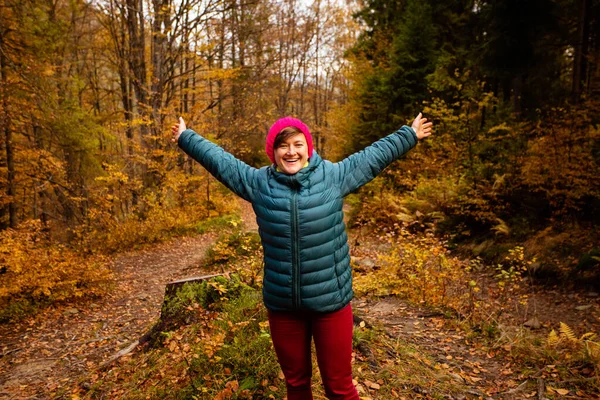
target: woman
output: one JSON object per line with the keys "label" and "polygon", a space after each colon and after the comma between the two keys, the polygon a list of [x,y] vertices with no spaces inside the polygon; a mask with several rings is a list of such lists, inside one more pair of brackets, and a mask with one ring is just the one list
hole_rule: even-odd
{"label": "woman", "polygon": [[360,399],[352,381],[351,361],[353,320],[350,302],[353,295],[349,251],[342,210],[343,198],[374,178],[387,166],[415,146],[418,140],[431,135],[432,124],[419,113],[410,127],[405,126],[337,164],[321,159],[314,150],[310,131],[302,121],[289,117],[278,120],[270,129],[267,136],[265,150],[273,164],[259,169],[252,168],[224,150],[186,127],[182,118],[172,127],[173,139],[181,148],[236,194],[251,203],[256,214],[264,253],[263,298],[268,312],[272,341],[286,380],[288,400],[312,399],[311,384],[312,369],[311,358],[311,339],[314,339],[318,363],[327,397],[331,399]]}

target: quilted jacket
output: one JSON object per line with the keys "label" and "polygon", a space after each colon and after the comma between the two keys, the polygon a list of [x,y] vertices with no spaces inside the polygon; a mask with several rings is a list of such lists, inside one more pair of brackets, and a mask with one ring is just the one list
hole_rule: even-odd
{"label": "quilted jacket", "polygon": [[307,166],[292,176],[277,171],[274,165],[257,169],[247,165],[208,140],[188,129],[181,134],[178,141],[179,146],[233,192],[251,203],[255,212],[264,252],[264,271],[263,288],[264,302],[267,308],[274,311],[302,310],[322,312],[331,312],[341,309],[349,303],[353,296],[349,249],[342,212],[343,198],[371,180],[387,166],[417,144],[416,134],[412,128],[404,126],[397,131],[377,141],[370,146],[338,163],[334,163],[324,160],[314,151]]}

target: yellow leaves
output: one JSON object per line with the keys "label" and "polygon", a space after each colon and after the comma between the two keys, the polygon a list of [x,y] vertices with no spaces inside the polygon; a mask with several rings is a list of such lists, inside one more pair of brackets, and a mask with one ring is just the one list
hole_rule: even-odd
{"label": "yellow leaves", "polygon": [[44,69],[42,71],[42,75],[46,77],[51,77],[55,75],[56,73],[56,66],[46,65]]}
{"label": "yellow leaves", "polygon": [[267,329],[268,329],[269,325],[269,321],[267,320],[265,321],[259,322],[259,327],[264,330]]}
{"label": "yellow leaves", "polygon": [[101,257],[84,256],[70,249],[52,243],[44,232],[40,220],[24,222],[17,230],[6,230],[0,233],[0,263],[7,269],[0,281],[0,304],[4,305],[10,302],[26,298],[36,300],[63,300],[75,297],[80,297],[84,292],[91,295],[103,293],[104,284],[112,277],[109,269],[105,266]]}
{"label": "yellow leaves", "polygon": [[104,170],[107,172],[107,175],[94,178],[98,182],[103,182],[109,185],[120,184],[126,184],[129,180],[129,176],[122,171],[121,167],[114,164],[104,163],[102,165]]}
{"label": "yellow leaves", "polygon": [[226,286],[218,282],[212,280],[208,282],[208,285],[212,286],[218,293],[222,295],[226,293],[227,293],[228,290]]}
{"label": "yellow leaves", "polygon": [[225,333],[221,332],[217,332],[205,338],[204,347],[204,352],[209,358],[212,362],[216,362],[220,361],[221,357],[214,355],[223,347],[225,339]]}
{"label": "yellow leaves", "polygon": [[560,341],[559,337],[554,329],[552,329],[548,336],[547,340],[547,344],[550,346],[556,346],[559,342]]}
{"label": "yellow leaves", "polygon": [[501,234],[508,236],[510,235],[510,229],[506,223],[506,222],[499,218],[496,218],[496,221],[499,223],[493,227],[492,228],[493,231],[495,231],[496,235]]}
{"label": "yellow leaves", "polygon": [[232,79],[236,78],[239,74],[241,70],[240,68],[234,68],[220,69],[214,68],[204,72],[204,76],[208,79],[219,80],[225,80]]}
{"label": "yellow leaves", "polygon": [[561,334],[561,335],[565,337],[571,341],[576,341],[578,340],[576,336],[570,327],[566,324],[562,322],[560,322],[560,326],[559,330]]}
{"label": "yellow leaves", "polygon": [[391,294],[400,295],[417,302],[424,302],[430,305],[455,307],[465,301],[465,294],[464,285],[472,289],[476,286],[475,281],[471,284],[461,263],[455,258],[449,257],[443,243],[430,236],[420,237],[399,233],[394,240],[391,251],[380,258],[380,268],[358,273],[354,277],[355,289],[359,294],[368,293],[378,295],[387,295]]}

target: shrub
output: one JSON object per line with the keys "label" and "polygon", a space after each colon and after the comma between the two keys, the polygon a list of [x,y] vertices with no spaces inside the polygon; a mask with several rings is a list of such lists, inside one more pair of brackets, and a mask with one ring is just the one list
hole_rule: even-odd
{"label": "shrub", "polygon": [[68,300],[84,296],[92,296],[99,295],[105,291],[111,278],[111,271],[106,267],[104,258],[97,256],[84,256],[65,246],[53,244],[44,230],[39,220],[31,220],[21,225],[16,229],[8,229],[0,233],[0,265],[2,265],[2,278],[0,282],[0,320],[13,319],[34,308],[36,304],[43,304],[51,302]]}
{"label": "shrub", "polygon": [[380,268],[369,273],[356,276],[354,281],[357,294],[370,294],[378,296],[396,295],[415,302],[419,302],[434,306],[453,308],[467,314],[471,312],[470,294],[473,289],[470,278],[466,272],[466,266],[454,257],[450,256],[444,244],[429,234],[421,238],[402,230],[399,237],[391,239],[392,247],[390,252],[380,257],[382,264]]}

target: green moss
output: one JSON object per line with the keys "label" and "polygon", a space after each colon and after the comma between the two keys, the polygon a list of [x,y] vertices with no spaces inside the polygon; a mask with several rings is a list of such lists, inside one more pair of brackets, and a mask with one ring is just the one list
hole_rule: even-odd
{"label": "green moss", "polygon": [[203,234],[207,232],[220,230],[221,229],[229,229],[237,227],[241,224],[241,217],[236,214],[227,214],[221,216],[209,218],[199,222],[194,226],[194,230],[198,233]]}

